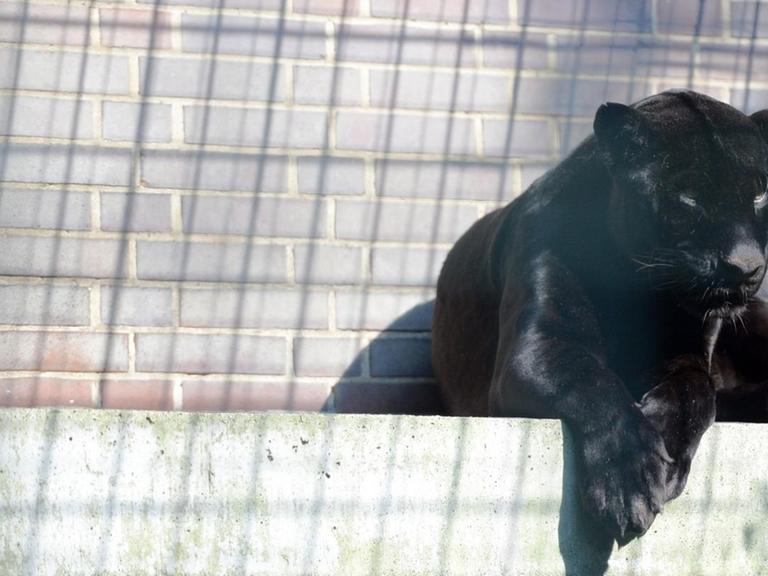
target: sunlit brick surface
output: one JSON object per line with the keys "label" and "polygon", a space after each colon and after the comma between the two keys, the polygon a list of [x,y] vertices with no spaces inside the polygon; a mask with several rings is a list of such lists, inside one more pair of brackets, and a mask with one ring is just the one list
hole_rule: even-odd
{"label": "sunlit brick surface", "polygon": [[628,102],[670,87],[693,87],[751,112],[768,106],[768,5],[754,1],[422,0],[102,0],[94,1],[31,0],[0,2],[0,356],[1,405],[66,405],[195,410],[317,409],[325,403],[339,411],[439,412],[429,365],[430,300],[441,264],[453,241],[479,217],[516,196],[590,132],[593,112],[605,100]]}

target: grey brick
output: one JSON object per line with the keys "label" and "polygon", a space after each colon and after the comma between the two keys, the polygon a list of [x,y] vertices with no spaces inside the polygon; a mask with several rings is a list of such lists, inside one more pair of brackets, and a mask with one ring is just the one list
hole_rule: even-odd
{"label": "grey brick", "polygon": [[208,327],[324,329],[328,327],[328,297],[325,291],[298,289],[285,290],[247,286],[243,286],[243,290],[223,289],[182,289],[181,294],[181,325],[193,327]]}
{"label": "grey brick", "polygon": [[101,286],[101,323],[117,326],[121,325],[136,326],[173,326],[173,311],[171,290],[167,288],[133,287],[122,286]]}
{"label": "grey brick", "polygon": [[472,120],[462,117],[409,115],[396,113],[388,114],[340,111],[337,118],[337,148],[390,152],[471,154],[476,153]]}
{"label": "grey brick", "polygon": [[232,99],[252,101],[281,101],[285,98],[284,83],[284,69],[282,65],[261,63],[223,61],[215,59],[180,59],[168,57],[152,57],[149,77],[147,74],[147,58],[141,58],[140,66],[141,94],[152,96],[170,96],[209,99]]}
{"label": "grey brick", "polygon": [[295,273],[296,281],[302,283],[327,284],[356,284],[362,282],[363,276],[360,249],[334,245],[314,244],[312,245],[299,245],[294,248],[295,258]]}
{"label": "grey brick", "polygon": [[599,105],[606,101],[614,101],[630,103],[649,94],[649,85],[646,79],[641,79],[635,82],[565,78],[523,78],[521,82],[515,107],[516,113],[578,116],[593,117]]}
{"label": "grey brick", "polygon": [[294,339],[294,371],[297,376],[343,376],[352,377],[361,375],[361,360],[360,353],[362,348],[360,339],[350,338],[305,338]]}
{"label": "grey brick", "polygon": [[327,148],[327,115],[322,112],[291,110],[292,111],[258,109],[203,107],[184,107],[185,125],[185,141],[189,143],[241,146],[295,148]]}
{"label": "grey brick", "polygon": [[555,165],[551,163],[526,163],[521,166],[521,178],[522,182],[521,186],[523,192],[536,180],[542,176]]}
{"label": "grey brick", "polygon": [[398,70],[370,70],[371,101],[375,106],[390,108],[406,108],[473,112],[494,111],[506,111],[510,105],[511,83],[509,79],[504,77],[470,72],[453,72]]}
{"label": "grey brick", "polygon": [[709,35],[721,35],[723,30],[723,20],[720,2],[692,0],[658,0],[656,4],[657,16],[657,30],[662,33],[685,34],[694,36]]}
{"label": "grey brick", "polygon": [[409,204],[381,202],[338,201],[336,208],[336,234],[338,238],[347,239],[379,241],[445,242],[454,242],[477,218],[477,209],[473,206],[461,206],[446,204]]}
{"label": "grey brick", "polygon": [[750,114],[768,108],[768,90],[764,89],[752,89],[748,91],[733,88],[730,92],[730,101],[731,105],[744,112]]}
{"label": "grey brick", "polygon": [[526,33],[525,35],[503,31],[483,31],[482,43],[484,63],[489,67],[509,69],[549,69],[549,61],[548,57],[549,49],[547,38],[544,34]]}
{"label": "grey brick", "polygon": [[131,231],[162,232],[171,230],[171,219],[170,196],[166,195],[146,194],[113,194],[101,193],[101,226],[102,230],[119,231]]}
{"label": "grey brick", "polygon": [[281,0],[136,0],[140,4],[150,4],[189,6],[197,6],[215,9],[238,8],[243,8],[253,10],[279,10],[285,3]]}
{"label": "grey brick", "polygon": [[[664,76],[672,74],[680,74],[687,75],[691,60],[690,45],[679,41],[663,40],[639,36],[630,37],[613,35],[609,36],[574,35],[562,34],[557,36],[555,49],[557,69],[573,74],[599,74],[608,77],[615,74],[630,74],[639,80],[651,76]],[[709,47],[702,45],[701,52],[708,51]]]}
{"label": "grey brick", "polygon": [[239,373],[276,375],[285,373],[286,363],[286,341],[282,338],[235,335],[159,334],[137,334],[136,339],[136,366],[138,371],[157,372],[177,372],[195,374],[208,374],[212,373],[231,374]]}
{"label": "grey brick", "polygon": [[336,37],[338,57],[343,61],[454,66],[472,66],[475,62],[474,52],[475,40],[471,31],[465,31],[425,28],[399,23],[395,24],[348,24],[340,27]]}
{"label": "grey brick", "polygon": [[294,0],[293,5],[293,11],[303,13],[324,14],[338,16],[342,19],[358,15],[359,11],[358,0]]}
{"label": "grey brick", "polygon": [[516,119],[512,123],[508,120],[485,119],[483,136],[486,155],[503,157],[514,156],[543,156],[552,154],[553,150],[551,129],[545,121],[529,121]]}
{"label": "grey brick", "polygon": [[15,276],[54,276],[103,278],[122,277],[126,275],[127,250],[121,250],[121,241],[109,240],[16,236],[0,237],[0,274]]}
{"label": "grey brick", "polygon": [[[764,62],[768,59],[768,48],[751,42],[748,50],[743,46],[718,43],[714,44],[701,44],[697,46],[696,78],[703,80],[725,80],[731,83],[740,81],[749,72],[750,80],[764,82],[768,77],[768,67],[756,64]],[[688,74],[680,73],[676,70],[670,70],[665,76],[676,75],[681,78],[680,84],[685,84]],[[690,49],[689,51],[686,70],[690,70]],[[768,9],[764,9],[762,14],[768,14]],[[764,36],[768,36],[767,31]]]}
{"label": "grey brick", "polygon": [[411,377],[394,381],[387,379],[383,382],[378,379],[362,381],[340,381],[334,385],[332,396],[333,410],[337,413],[370,414],[390,414],[431,415],[445,413],[445,406],[440,394],[439,387],[432,381],[414,381]]}
{"label": "grey brick", "polygon": [[399,160],[381,160],[376,162],[376,192],[380,196],[451,199],[496,200],[505,197],[513,182],[511,170],[506,164],[485,162],[460,162],[456,161],[434,162]]}
{"label": "grey brick", "polygon": [[525,0],[518,0],[518,23],[523,25],[549,26],[582,29],[598,29],[622,31],[646,32],[651,30],[651,0],[629,0],[618,2],[611,0],[539,0],[532,2]]}
{"label": "grey brick", "polygon": [[371,376],[378,377],[422,377],[427,378],[433,376],[431,361],[431,340],[423,338],[380,338],[371,342],[370,350]]}
{"label": "grey brick", "polygon": [[126,57],[115,55],[106,55],[63,52],[41,52],[29,50],[20,51],[15,48],[1,48],[0,53],[0,89],[27,90],[42,90],[60,92],[109,94],[128,94],[128,62]]}
{"label": "grey brick", "polygon": [[0,227],[71,230],[85,230],[90,228],[90,194],[86,192],[79,192],[67,190],[46,190],[12,189],[1,187],[0,192]]}
{"label": "grey brick", "polygon": [[28,325],[56,325],[73,326],[88,325],[90,321],[89,289],[81,287],[64,285],[5,285],[0,287],[0,324]]}
{"label": "grey brick", "polygon": [[359,195],[365,193],[365,165],[363,161],[358,159],[330,157],[323,156],[321,157],[301,157],[297,158],[298,178],[298,191],[303,194],[346,195]]}
{"label": "grey brick", "polygon": [[572,120],[565,120],[558,123],[558,127],[560,146],[560,152],[561,156],[565,156],[578,146],[582,141],[594,133],[593,128],[592,121]]}
{"label": "grey brick", "polygon": [[[171,106],[163,104],[139,104],[124,102],[104,102],[102,110],[103,137],[108,140],[125,141],[167,142],[171,140]],[[141,135],[137,132],[139,120],[143,113]]]}
{"label": "grey brick", "polygon": [[222,15],[214,13],[209,16],[182,14],[182,49],[187,52],[238,54],[253,56],[305,58],[321,59],[325,57],[325,26],[321,23],[292,20],[281,18]]}
{"label": "grey brick", "polygon": [[402,286],[430,286],[435,284],[448,250],[444,249],[398,248],[384,247],[380,248],[373,248],[371,257],[372,265],[372,280],[374,284]]}
{"label": "grey brick", "polygon": [[14,332],[0,332],[0,370],[22,370],[92,372],[102,372],[125,371],[128,367],[128,346],[127,335],[120,334],[70,333]]}
{"label": "grey brick", "polygon": [[321,199],[311,200],[262,198],[258,197],[241,198],[196,196],[182,198],[182,213],[183,225],[185,233],[231,234],[251,236],[317,238],[325,236],[326,209],[325,201]]}
{"label": "grey brick", "polygon": [[[729,96],[729,89],[718,85],[713,85],[702,82],[696,82],[690,83],[684,78],[676,79],[670,78],[658,81],[659,92],[672,89],[689,89],[704,94],[708,95],[718,100],[727,101]],[[743,102],[739,102],[734,106],[738,108],[743,105]]]}
{"label": "grey brick", "polygon": [[755,37],[760,38],[768,37],[768,10],[763,2],[743,1],[737,1],[735,0],[730,2],[731,25],[731,34],[736,37],[747,38]]}
{"label": "grey brick", "polygon": [[75,139],[93,137],[92,117],[93,118],[92,106],[91,102],[63,99],[42,98],[14,95],[0,96],[0,133],[4,135]]}
{"label": "grey brick", "polygon": [[285,192],[288,186],[287,179],[287,157],[232,153],[144,150],[141,157],[142,175],[142,184],[147,187],[176,188],[196,190],[201,189],[252,192]]}
{"label": "grey brick", "polygon": [[126,186],[131,182],[131,150],[78,146],[8,143],[0,145],[0,180],[23,182],[53,184],[57,183],[78,184],[96,184]]}
{"label": "grey brick", "polygon": [[509,22],[509,4],[507,0],[488,0],[481,2],[457,1],[453,0],[438,2],[430,0],[371,0],[371,15],[389,17],[413,20],[427,20],[438,21],[504,24]]}
{"label": "grey brick", "polygon": [[223,244],[191,242],[160,242],[144,241],[138,243],[138,275],[140,279],[223,282],[286,282],[286,248],[279,246],[249,245],[243,244]]}
{"label": "grey brick", "polygon": [[89,11],[86,7],[73,5],[43,5],[33,4],[27,1],[19,2],[8,1],[0,4],[0,42],[82,45],[88,41]]}
{"label": "grey brick", "polygon": [[336,323],[338,328],[344,330],[386,330],[409,331],[430,331],[432,322],[433,301],[425,302],[426,298],[423,291],[415,292],[356,291],[337,291],[336,296]]}
{"label": "grey brick", "polygon": [[294,102],[301,104],[315,104],[328,106],[345,105],[360,105],[362,101],[362,93],[361,74],[359,70],[352,69],[336,66],[311,66],[297,65],[294,69]]}

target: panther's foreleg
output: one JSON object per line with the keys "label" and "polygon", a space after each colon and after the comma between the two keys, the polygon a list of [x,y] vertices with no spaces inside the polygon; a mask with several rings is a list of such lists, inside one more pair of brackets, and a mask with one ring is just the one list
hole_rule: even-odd
{"label": "panther's foreleg", "polygon": [[490,413],[502,416],[525,414],[533,409],[540,415],[560,418],[569,425],[577,442],[582,472],[581,491],[585,508],[622,544],[646,531],[666,500],[666,482],[671,461],[660,434],[642,413],[616,374],[607,365],[603,339],[591,305],[575,276],[552,253],[546,252],[528,260],[528,266],[514,267],[507,276],[499,314],[499,345],[489,397]]}
{"label": "panther's foreleg", "polygon": [[681,493],[685,485],[692,460],[702,436],[715,420],[716,406],[714,385],[710,376],[707,363],[703,356],[690,354],[678,357],[668,363],[662,373],[661,382],[645,394],[641,401],[641,410],[661,434],[669,453],[675,461],[668,471],[667,484],[667,499],[675,498]]}

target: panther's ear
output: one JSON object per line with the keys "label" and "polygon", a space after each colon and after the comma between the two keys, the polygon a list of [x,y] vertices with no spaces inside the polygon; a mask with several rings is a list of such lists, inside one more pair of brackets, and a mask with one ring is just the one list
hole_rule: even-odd
{"label": "panther's ear", "polygon": [[648,122],[640,112],[623,104],[609,102],[600,106],[594,119],[593,128],[601,151],[606,159],[612,164],[620,165],[629,163],[636,159],[639,155],[648,150],[653,131]]}
{"label": "panther's ear", "polygon": [[765,141],[768,142],[768,109],[764,109],[766,110],[759,111],[751,115],[750,118],[758,127]]}

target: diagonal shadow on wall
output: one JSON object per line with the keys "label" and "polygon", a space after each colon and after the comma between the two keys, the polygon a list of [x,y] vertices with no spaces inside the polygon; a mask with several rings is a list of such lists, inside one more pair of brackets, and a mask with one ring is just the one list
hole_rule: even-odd
{"label": "diagonal shadow on wall", "polygon": [[[445,411],[438,388],[433,378],[429,339],[425,337],[422,346],[413,346],[413,339],[405,340],[406,346],[397,346],[395,353],[391,353],[392,345],[398,335],[419,334],[429,336],[424,331],[430,329],[434,299],[411,308],[392,322],[358,354],[334,386],[323,408],[325,412],[342,413],[444,415]],[[371,378],[360,377],[359,367],[366,357],[371,357]]]}

